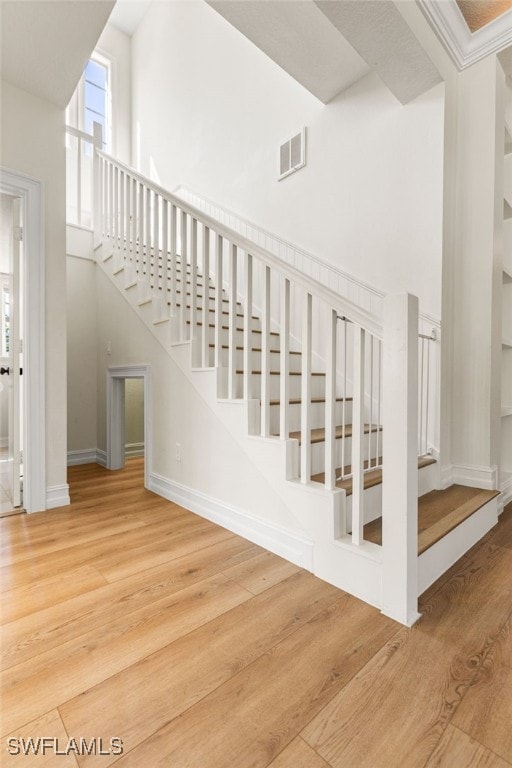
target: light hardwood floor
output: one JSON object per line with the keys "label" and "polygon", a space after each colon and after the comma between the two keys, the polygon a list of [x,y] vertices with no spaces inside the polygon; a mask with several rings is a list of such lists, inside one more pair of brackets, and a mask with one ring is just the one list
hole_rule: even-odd
{"label": "light hardwood floor", "polygon": [[[503,768],[512,765],[512,504],[503,514],[497,527],[422,596],[422,619],[411,629],[404,629],[372,608],[260,548],[144,490],[142,461],[133,458],[122,472],[109,472],[91,464],[70,469],[72,506],[31,516],[1,519],[2,657],[2,766],[115,766],[119,768],[362,768]],[[101,739],[107,753],[111,736],[122,739],[124,752],[120,755],[8,755],[8,738],[56,737],[63,752],[70,739]]]}

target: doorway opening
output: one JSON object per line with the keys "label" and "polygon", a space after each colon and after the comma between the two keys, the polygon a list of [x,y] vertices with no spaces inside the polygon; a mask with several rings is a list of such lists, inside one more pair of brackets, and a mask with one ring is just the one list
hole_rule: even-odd
{"label": "doorway opening", "polygon": [[23,323],[23,244],[22,237],[23,227],[21,202],[19,197],[1,192],[0,197],[0,516],[23,512],[23,404],[21,377],[23,368],[22,355]]}
{"label": "doorway opening", "polygon": [[106,464],[108,469],[114,470],[124,468],[127,461],[143,458],[144,464],[144,486],[148,487],[151,470],[151,438],[150,367],[146,365],[129,365],[127,366],[112,366],[107,369],[107,453]]}

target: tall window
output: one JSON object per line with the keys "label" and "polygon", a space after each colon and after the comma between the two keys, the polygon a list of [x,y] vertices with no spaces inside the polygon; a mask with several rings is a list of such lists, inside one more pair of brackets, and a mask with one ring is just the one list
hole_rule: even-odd
{"label": "tall window", "polygon": [[83,130],[91,135],[93,131],[93,123],[97,122],[101,124],[103,137],[103,149],[107,148],[108,141],[109,115],[109,108],[108,67],[98,61],[91,59],[87,64],[84,75],[83,124]]}
{"label": "tall window", "polygon": [[112,152],[112,102],[111,79],[111,66],[109,60],[95,52],[87,64],[83,75],[67,108],[66,117],[67,124],[84,131],[92,135],[94,122],[101,124],[103,136],[103,149],[108,152]]}

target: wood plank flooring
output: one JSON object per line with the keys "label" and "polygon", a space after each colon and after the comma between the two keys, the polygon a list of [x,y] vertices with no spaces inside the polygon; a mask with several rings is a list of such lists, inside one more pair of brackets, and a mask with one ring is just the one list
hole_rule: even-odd
{"label": "wood plank flooring", "polygon": [[[92,464],[69,469],[72,506],[35,515],[1,519],[2,676],[0,765],[7,766],[170,768],[393,768],[505,768],[512,765],[512,505],[502,514],[499,524],[422,597],[422,618],[411,630],[401,627],[372,608],[293,565],[143,489],[143,461],[132,458],[124,471],[110,472]],[[55,737],[61,750],[73,739],[97,740],[105,754],[54,753],[9,755],[7,739]],[[113,754],[109,749],[111,737],[123,739],[123,755]]]}

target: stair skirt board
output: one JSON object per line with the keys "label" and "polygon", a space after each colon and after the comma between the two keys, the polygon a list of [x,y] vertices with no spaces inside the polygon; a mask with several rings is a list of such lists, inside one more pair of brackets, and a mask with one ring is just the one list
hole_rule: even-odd
{"label": "stair skirt board", "polygon": [[498,497],[496,496],[426,550],[418,558],[418,595],[420,595],[489,531],[498,521]]}
{"label": "stair skirt board", "polygon": [[155,473],[151,473],[148,486],[149,490],[223,527],[309,571],[313,571],[313,542],[306,537],[258,518],[248,512],[238,509],[204,493]]}

